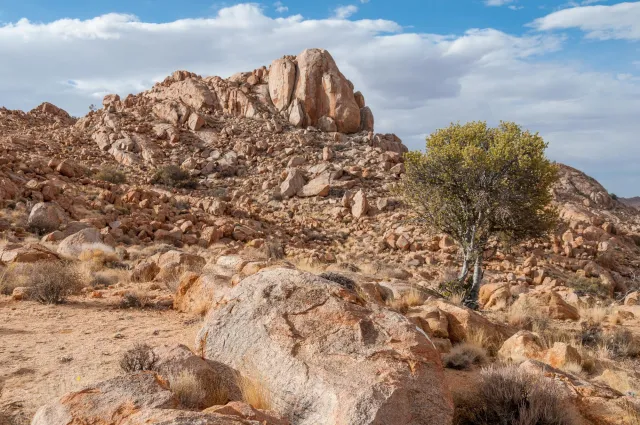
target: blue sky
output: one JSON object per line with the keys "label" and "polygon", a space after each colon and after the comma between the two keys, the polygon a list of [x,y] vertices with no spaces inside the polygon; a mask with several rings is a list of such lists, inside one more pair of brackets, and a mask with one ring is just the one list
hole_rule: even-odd
{"label": "blue sky", "polygon": [[344,74],[363,92],[376,117],[376,131],[397,133],[413,150],[422,148],[425,135],[453,121],[479,119],[495,124],[501,119],[512,120],[541,133],[550,144],[550,157],[581,169],[600,180],[609,190],[623,196],[640,195],[640,142],[640,119],[640,3],[609,0],[554,1],[524,0],[355,0],[314,2],[290,0],[247,3],[234,2],[157,0],[138,1],[42,0],[0,1],[0,64],[0,106],[27,110],[46,100],[82,116],[90,103],[99,104],[102,96],[113,91],[122,95],[144,90],[176,69],[187,69],[201,74],[226,76],[265,65],[285,54],[296,54],[308,47],[324,47],[332,53]]}

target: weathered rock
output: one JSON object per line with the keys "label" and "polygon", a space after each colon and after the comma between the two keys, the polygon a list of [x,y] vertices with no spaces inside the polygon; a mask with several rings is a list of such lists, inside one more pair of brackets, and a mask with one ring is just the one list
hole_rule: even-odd
{"label": "weathered rock", "polygon": [[205,124],[205,120],[204,119],[201,115],[196,113],[192,113],[189,117],[188,122],[188,127],[193,131],[197,131],[201,129]]}
{"label": "weathered rock", "polygon": [[8,244],[1,248],[0,249],[0,261],[7,263],[33,263],[41,261],[55,261],[61,259],[58,254],[39,244],[28,244],[24,245],[16,244]]}
{"label": "weathered rock", "polygon": [[373,113],[369,107],[364,107],[360,109],[361,119],[361,131],[374,132],[374,118]]}
{"label": "weathered rock", "polygon": [[289,412],[293,422],[300,425],[345,424],[450,424],[453,404],[444,384],[439,354],[427,337],[401,315],[373,304],[361,306],[352,292],[322,278],[295,270],[278,268],[261,272],[242,281],[228,294],[226,303],[211,312],[198,336],[197,345],[204,347],[206,357],[226,364],[246,374],[246,361],[261,374],[262,382],[271,393],[275,410]]}
{"label": "weathered rock", "polygon": [[269,92],[271,100],[276,108],[280,111],[287,109],[290,104],[293,91],[295,87],[296,72],[296,66],[290,59],[280,59],[273,61],[269,70]]}
{"label": "weathered rock", "polygon": [[135,266],[131,274],[131,278],[132,282],[149,282],[153,280],[160,271],[160,267],[153,261],[148,260],[144,260]]}
{"label": "weathered rock", "polygon": [[246,403],[234,401],[224,406],[214,406],[204,411],[206,413],[213,413],[241,417],[239,418],[255,421],[261,424],[276,425],[288,425],[289,421],[283,418],[275,412],[271,411],[264,411],[256,409]]}
{"label": "weathered rock", "polygon": [[60,206],[55,203],[46,202],[46,203],[41,202],[34,205],[28,218],[28,225],[31,227],[43,232],[51,232],[57,230],[60,226],[68,221],[68,216]]}
{"label": "weathered rock", "polygon": [[546,289],[525,294],[521,294],[514,303],[515,308],[522,304],[534,305],[541,312],[553,319],[566,320],[578,320],[580,317],[577,308],[567,303],[557,292]]}
{"label": "weathered rock", "polygon": [[134,374],[122,376],[90,386],[80,391],[67,394],[58,400],[39,409],[32,421],[32,425],[76,424],[118,425],[131,415],[144,408],[154,408],[169,409],[178,407],[179,403],[176,397],[169,389],[168,383],[155,373],[151,372],[143,372]]}
{"label": "weathered rock", "polygon": [[498,354],[502,359],[515,362],[520,362],[527,359],[538,359],[543,357],[545,350],[544,343],[537,334],[525,330],[521,330],[504,342],[498,353]]}
{"label": "weathered rock", "polygon": [[366,196],[362,190],[359,190],[355,195],[353,199],[352,204],[351,212],[354,217],[359,218],[367,214],[369,210],[369,205]]}
{"label": "weathered rock", "polygon": [[303,174],[301,170],[297,169],[290,169],[288,173],[287,177],[282,183],[280,187],[280,194],[284,197],[292,197],[301,190],[305,183],[305,179]]}
{"label": "weathered rock", "polygon": [[565,343],[557,342],[546,352],[544,359],[545,362],[556,368],[562,368],[570,364],[581,365],[582,359],[578,351],[572,346]]}
{"label": "weathered rock", "polygon": [[360,131],[360,109],[355,99],[352,86],[339,70],[328,51],[320,49],[308,49],[297,56],[298,74],[294,93],[294,97],[300,101],[308,121],[305,125],[317,126],[320,118],[326,116],[333,119],[339,132],[346,133],[354,133]]}
{"label": "weathered rock", "polygon": [[92,228],[86,228],[64,239],[58,246],[57,251],[61,255],[78,258],[77,257],[84,251],[91,248],[91,244],[102,243],[102,237],[99,230]]}
{"label": "weathered rock", "polygon": [[204,409],[213,405],[222,392],[226,390],[227,396],[231,395],[237,399],[241,396],[231,370],[223,371],[215,371],[213,362],[208,362],[195,354],[184,345],[164,345],[158,347],[154,347],[153,351],[157,358],[153,369],[168,380],[170,385],[183,374],[189,374],[194,377],[200,390],[196,394],[199,399],[192,399],[193,407]]}
{"label": "weathered rock", "polygon": [[452,342],[456,343],[465,341],[472,332],[482,332],[490,344],[497,344],[512,335],[515,331],[510,328],[500,324],[492,322],[480,314],[465,307],[458,306],[442,301],[429,302],[428,305],[433,305],[442,311],[447,315],[448,325],[448,334]]}
{"label": "weathered rock", "polygon": [[402,143],[401,139],[394,134],[375,134],[372,141],[372,146],[380,148],[385,151],[389,151],[396,152],[401,154],[407,152],[408,152],[408,148]]}
{"label": "weathered rock", "polygon": [[509,284],[499,283],[501,284],[486,284],[481,286],[479,296],[479,304],[486,310],[497,310],[507,306],[511,298],[511,294]]}
{"label": "weathered rock", "polygon": [[448,328],[449,326],[447,315],[435,306],[430,306],[424,305],[411,308],[407,313],[406,316],[414,321],[429,335],[438,338],[449,338]]}

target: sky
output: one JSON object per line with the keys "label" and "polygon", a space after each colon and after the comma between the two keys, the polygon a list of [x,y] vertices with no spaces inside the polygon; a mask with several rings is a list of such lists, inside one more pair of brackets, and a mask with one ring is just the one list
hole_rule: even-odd
{"label": "sky", "polygon": [[548,154],[551,159],[581,169],[601,182],[609,192],[628,197],[640,194],[640,2],[605,0],[350,0],[328,1],[289,0],[245,3],[236,2],[155,0],[20,0],[0,0],[0,106],[27,111],[47,100],[81,117],[107,93],[129,94],[145,90],[177,69],[225,77],[240,71],[250,71],[287,54],[298,54],[308,47],[327,48],[342,71],[364,95],[375,116],[377,132],[398,134],[411,149],[423,149],[426,135],[453,122],[482,120],[496,126],[500,120],[512,121],[541,134],[549,144]]}

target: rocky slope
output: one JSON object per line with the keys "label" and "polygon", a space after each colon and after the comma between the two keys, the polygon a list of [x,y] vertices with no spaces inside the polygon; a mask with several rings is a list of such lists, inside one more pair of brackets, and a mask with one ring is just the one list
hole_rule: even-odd
{"label": "rocky slope", "polygon": [[[320,423],[318,418],[332,418],[341,423],[374,423],[371,417],[392,418],[393,423],[411,423],[417,417],[432,423],[446,423],[451,419],[449,390],[434,385],[429,395],[418,389],[423,379],[441,381],[441,364],[434,347],[443,352],[471,337],[471,329],[481,328],[495,344],[515,335],[515,329],[439,299],[433,292],[458,264],[457,248],[450,238],[415,226],[409,211],[389,190],[404,172],[402,154],[408,150],[395,134],[375,134],[373,112],[326,51],[315,49],[276,60],[269,66],[223,79],[178,71],[149,90],[123,99],[114,94],[104,97],[103,108],[77,119],[47,102],[27,113],[0,109],[0,236],[0,268],[7,270],[16,264],[64,258],[82,259],[87,247],[111,248],[130,271],[132,283],[166,282],[179,271],[193,271],[176,280],[172,293],[159,295],[159,303],[169,297],[177,311],[200,312],[203,300],[226,307],[213,310],[198,339],[204,354],[244,373],[239,351],[259,359],[258,367],[275,371],[287,364],[291,372],[286,381],[283,372],[265,378],[276,390],[274,404],[298,423]],[[614,198],[596,181],[577,170],[561,164],[561,178],[553,192],[561,214],[561,225],[548,241],[495,246],[496,255],[489,260],[481,300],[485,311],[504,312],[509,305],[534,306],[553,320],[580,321],[580,308],[614,300],[637,303],[640,271],[640,212]],[[114,391],[122,406],[127,406],[133,394],[118,390],[143,386],[158,396],[139,401],[144,409],[125,423],[156,423],[157,409],[180,406],[159,378],[142,375],[129,381],[99,384]],[[353,279],[355,293],[341,292],[321,279],[290,274],[291,263],[312,271],[333,270]],[[55,405],[39,414],[40,424],[61,413],[89,422],[95,413]],[[334,326],[318,329],[328,339],[337,338],[333,347],[311,337],[319,317],[337,318]],[[166,423],[194,420],[221,424],[218,412],[182,418],[178,408]],[[586,405],[620,397],[588,386],[593,395],[579,398]],[[406,394],[440,402],[441,409],[411,407]],[[289,279],[279,283],[265,270],[257,280],[250,276],[275,264],[287,268],[276,273]],[[337,377],[326,371],[327,363],[313,361],[318,355],[328,357],[344,374]],[[102,298],[103,292],[121,297],[123,292],[107,285],[86,294]],[[393,305],[418,290],[423,305]],[[252,315],[272,331],[238,325]],[[250,344],[270,345],[278,355],[270,359]],[[346,353],[369,361],[361,370],[349,362]],[[383,373],[374,390],[361,387],[360,379],[375,381],[377,373]],[[227,336],[218,340],[206,340],[207,328]],[[260,286],[262,300],[246,293]],[[300,397],[294,399],[288,390],[300,387]],[[139,251],[156,247],[156,252],[140,256]],[[389,305],[403,314],[386,315]],[[104,412],[118,411],[120,405],[109,405]],[[389,408],[390,403],[403,406],[399,413]],[[505,347],[524,345],[521,338]],[[265,309],[267,298],[275,310]]]}

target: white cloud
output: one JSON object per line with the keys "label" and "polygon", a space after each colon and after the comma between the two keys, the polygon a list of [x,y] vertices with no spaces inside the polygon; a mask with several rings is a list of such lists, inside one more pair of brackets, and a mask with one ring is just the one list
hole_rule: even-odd
{"label": "white cloud", "polygon": [[0,102],[10,108],[30,109],[44,101],[50,101],[77,115],[82,114],[105,93],[116,92],[123,96],[143,90],[177,69],[186,69],[202,75],[230,76],[236,72],[252,70],[286,54],[297,54],[306,48],[323,47],[331,52],[343,72],[364,95],[376,118],[376,131],[395,132],[413,149],[424,148],[424,135],[455,121],[486,120],[494,126],[500,120],[512,120],[541,133],[550,144],[550,155],[555,159],[585,170],[620,196],[637,194],[640,178],[637,161],[640,156],[638,111],[640,107],[640,80],[623,74],[629,70],[611,74],[591,72],[568,63],[552,61],[544,55],[562,48],[564,38],[545,33],[514,36],[492,29],[472,30],[460,35],[445,35],[404,32],[400,24],[385,20],[308,20],[298,15],[278,18],[269,18],[256,5],[239,5],[220,10],[214,18],[181,20],[160,24],[143,22],[131,16],[111,14],[85,21],[67,20],[41,24],[24,21],[0,27],[0,57],[6,66],[0,66]]}
{"label": "white cloud", "polygon": [[280,1],[278,1],[274,3],[275,10],[279,13],[283,13],[288,11],[289,10],[287,6],[286,6]]}
{"label": "white cloud", "polygon": [[485,0],[485,4],[488,6],[501,6],[509,4],[514,2],[514,0]]}
{"label": "white cloud", "polygon": [[349,5],[347,6],[341,6],[337,7],[334,11],[334,17],[338,19],[346,19],[350,17],[358,11],[358,7],[354,5]]}
{"label": "white cloud", "polygon": [[585,32],[588,38],[604,40],[613,39],[621,39],[636,40],[640,39],[640,2],[626,2],[613,5],[580,6],[561,10],[535,20],[529,25],[542,31],[572,29],[579,29]]}

